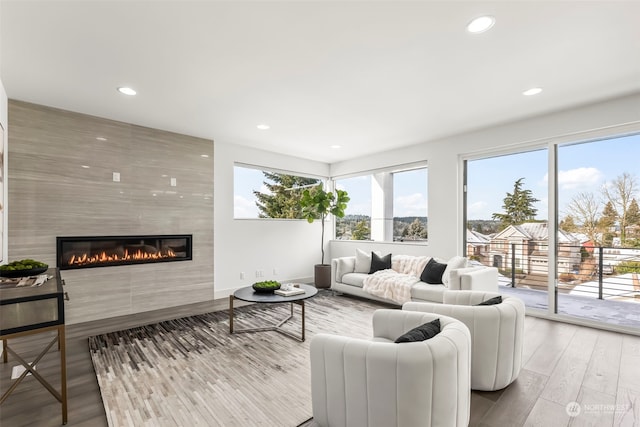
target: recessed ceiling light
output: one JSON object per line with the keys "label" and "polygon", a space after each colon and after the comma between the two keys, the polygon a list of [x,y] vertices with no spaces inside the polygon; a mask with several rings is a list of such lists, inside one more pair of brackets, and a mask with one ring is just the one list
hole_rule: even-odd
{"label": "recessed ceiling light", "polygon": [[495,23],[495,18],[492,16],[482,16],[474,19],[467,25],[467,31],[475,34],[484,32],[490,29]]}
{"label": "recessed ceiling light", "polygon": [[339,145],[331,145],[330,148],[334,149],[338,149],[343,148]]}
{"label": "recessed ceiling light", "polygon": [[85,165],[81,165],[82,168],[89,169],[90,167],[91,166]]}
{"label": "recessed ceiling light", "polygon": [[530,96],[538,94],[542,92],[542,88],[536,87],[534,87],[523,92],[522,94],[526,96]]}
{"label": "recessed ceiling light", "polygon": [[136,95],[137,92],[133,89],[128,87],[118,87],[117,89],[120,93],[131,96]]}
{"label": "recessed ceiling light", "polygon": [[209,155],[205,154],[204,154],[199,155],[203,158],[209,158]]}
{"label": "recessed ceiling light", "polygon": [[261,130],[266,130],[270,129],[270,126],[266,124],[261,124],[257,125],[257,128]]}
{"label": "recessed ceiling light", "polygon": [[95,139],[99,141],[107,141],[107,138],[103,137],[96,137]]}

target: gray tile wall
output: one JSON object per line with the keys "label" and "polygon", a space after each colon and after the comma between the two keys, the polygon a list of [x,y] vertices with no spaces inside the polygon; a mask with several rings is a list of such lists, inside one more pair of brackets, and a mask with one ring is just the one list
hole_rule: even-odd
{"label": "gray tile wall", "polygon": [[[66,304],[67,323],[70,324],[169,307],[213,299],[213,141],[181,135],[18,101],[9,101],[9,138],[8,155],[9,209],[8,214],[9,260],[33,258],[55,265],[56,236],[168,234],[193,234],[193,261],[83,269],[62,272],[70,299]],[[120,172],[120,182],[113,182],[113,172]],[[175,178],[177,185],[171,187],[171,178]],[[99,141],[95,137],[105,137],[108,141]]]}

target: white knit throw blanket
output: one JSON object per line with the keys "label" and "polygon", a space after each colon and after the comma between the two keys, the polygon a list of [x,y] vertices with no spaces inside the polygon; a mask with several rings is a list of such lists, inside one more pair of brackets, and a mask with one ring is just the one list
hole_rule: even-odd
{"label": "white knit throw blanket", "polygon": [[411,289],[413,285],[419,282],[419,278],[413,275],[400,273],[390,269],[385,270],[381,270],[367,276],[363,282],[363,290],[373,295],[393,301],[401,305],[411,300]]}

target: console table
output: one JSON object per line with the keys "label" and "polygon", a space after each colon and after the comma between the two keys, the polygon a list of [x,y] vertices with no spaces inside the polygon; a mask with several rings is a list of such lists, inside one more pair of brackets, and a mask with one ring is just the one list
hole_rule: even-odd
{"label": "console table", "polygon": [[[42,384],[62,405],[62,424],[67,424],[67,393],[64,304],[64,294],[58,269],[52,268],[44,272],[51,278],[41,285],[36,287],[29,286],[0,289],[0,338],[3,344],[2,358],[4,363],[8,362],[9,354],[13,357],[26,369],[9,387],[0,398],[1,405],[29,373]],[[56,332],[55,336],[31,363],[26,361],[10,347],[10,340],[22,337],[52,331]],[[60,377],[61,391],[57,390],[36,371],[35,367],[42,358],[57,342],[60,359]]]}

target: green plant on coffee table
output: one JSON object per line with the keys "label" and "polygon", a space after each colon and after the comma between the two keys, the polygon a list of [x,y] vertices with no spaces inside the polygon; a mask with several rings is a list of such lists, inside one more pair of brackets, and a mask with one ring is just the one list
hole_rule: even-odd
{"label": "green plant on coffee table", "polygon": [[278,289],[280,289],[281,285],[281,283],[277,281],[270,280],[268,281],[263,281],[254,283],[252,287],[253,287],[254,291],[259,292],[272,292]]}

